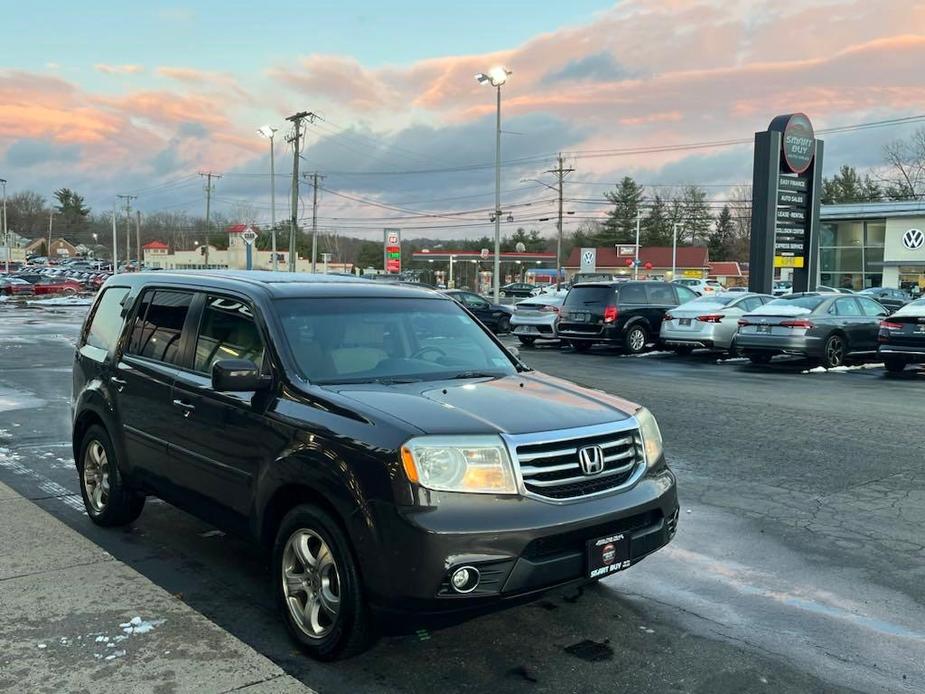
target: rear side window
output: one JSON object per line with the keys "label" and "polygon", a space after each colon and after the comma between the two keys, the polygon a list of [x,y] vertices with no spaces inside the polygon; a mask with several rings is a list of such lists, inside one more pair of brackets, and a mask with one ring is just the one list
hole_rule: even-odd
{"label": "rear side window", "polygon": [[646,304],[647,302],[645,287],[641,284],[627,284],[619,287],[619,301],[621,305],[638,304]]}
{"label": "rear side window", "polygon": [[[650,304],[661,305],[675,305],[677,302],[674,292],[674,288],[668,285],[662,284],[655,284],[645,286]],[[684,289],[679,288],[679,293]]]}
{"label": "rear side window", "polygon": [[212,366],[223,359],[248,359],[261,366],[264,352],[263,342],[251,311],[247,305],[236,300],[218,297],[209,296],[206,301],[196,345],[194,365],[194,370],[203,373],[211,373]]}
{"label": "rear side window", "polygon": [[192,293],[170,290],[158,290],[146,292],[134,324],[129,350],[131,354],[177,365],[180,359],[180,342],[182,329],[188,313],[192,299]]}
{"label": "rear side window", "polygon": [[570,308],[582,308],[608,305],[613,295],[613,291],[611,287],[607,286],[579,286],[570,289],[563,306]]}
{"label": "rear side window", "polygon": [[115,346],[123,328],[122,307],[122,302],[130,289],[122,287],[112,287],[105,290],[98,303],[87,334],[85,344],[110,352]]}
{"label": "rear side window", "polygon": [[854,299],[840,299],[835,302],[835,312],[840,316],[861,316],[861,311]]}

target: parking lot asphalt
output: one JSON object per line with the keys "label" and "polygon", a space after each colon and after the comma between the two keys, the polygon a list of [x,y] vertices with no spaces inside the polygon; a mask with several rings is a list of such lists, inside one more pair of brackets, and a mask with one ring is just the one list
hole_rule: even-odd
{"label": "parking lot asphalt", "polygon": [[670,546],[635,567],[581,593],[551,593],[538,602],[437,631],[383,638],[370,652],[339,664],[318,664],[303,657],[289,641],[270,601],[266,561],[257,549],[162,503],[151,503],[132,528],[113,531],[92,526],[74,499],[79,490],[70,449],[68,411],[73,344],[85,307],[0,307],[0,448],[0,481],[274,662],[288,674],[320,692],[388,691],[705,692],[924,691],[925,683],[925,455],[921,441],[925,373],[911,370],[896,378],[877,368],[817,374],[795,360],[758,368],[740,360],[717,362],[715,355],[625,357],[609,349],[578,355],[555,345],[520,349],[523,360],[538,369],[648,405],[660,421],[669,461],[678,474],[682,508],[678,535]]}

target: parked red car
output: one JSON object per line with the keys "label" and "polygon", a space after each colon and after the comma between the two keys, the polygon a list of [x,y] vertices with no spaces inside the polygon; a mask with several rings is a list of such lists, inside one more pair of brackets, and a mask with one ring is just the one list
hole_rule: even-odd
{"label": "parked red car", "polygon": [[35,295],[53,295],[57,294],[70,295],[76,294],[83,290],[81,283],[74,280],[60,277],[51,277],[42,279],[33,285]]}

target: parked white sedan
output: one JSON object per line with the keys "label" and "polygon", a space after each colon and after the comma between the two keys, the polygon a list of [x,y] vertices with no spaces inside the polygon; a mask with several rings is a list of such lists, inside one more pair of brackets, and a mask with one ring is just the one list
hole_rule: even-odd
{"label": "parked white sedan", "polygon": [[738,328],[738,319],[743,315],[774,299],[771,295],[738,292],[713,294],[695,299],[670,310],[665,316],[661,325],[660,338],[662,343],[679,354],[688,354],[696,348],[704,348],[721,351],[732,351],[734,339]]}
{"label": "parked white sedan", "polygon": [[522,344],[531,345],[538,339],[558,339],[556,328],[559,316],[559,310],[568,292],[561,292],[552,294],[544,294],[520,301],[515,305],[513,314],[510,320],[512,334],[516,335]]}

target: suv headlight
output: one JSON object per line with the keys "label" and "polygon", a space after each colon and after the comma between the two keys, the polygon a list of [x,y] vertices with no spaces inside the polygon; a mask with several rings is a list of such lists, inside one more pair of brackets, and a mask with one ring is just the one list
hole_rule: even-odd
{"label": "suv headlight", "polygon": [[655,418],[649,410],[643,407],[634,414],[638,421],[647,467],[652,468],[663,454],[663,444],[659,427]]}
{"label": "suv headlight", "polygon": [[411,439],[400,450],[404,470],[410,481],[432,490],[459,492],[503,494],[517,494],[512,464],[506,448],[499,436],[425,436]]}

